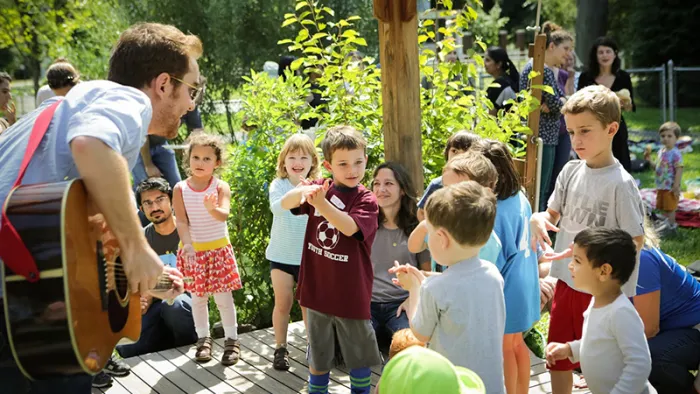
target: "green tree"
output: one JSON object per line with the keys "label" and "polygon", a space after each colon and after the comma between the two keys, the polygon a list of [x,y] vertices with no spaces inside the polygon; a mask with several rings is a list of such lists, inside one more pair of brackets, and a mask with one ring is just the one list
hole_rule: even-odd
{"label": "green tree", "polygon": [[[87,2],[75,0],[4,0],[3,5],[0,9],[0,47],[4,48],[11,47],[17,52],[29,70],[34,83],[34,90],[38,90],[41,73],[41,62],[59,48],[68,48],[73,40],[73,34],[83,29],[100,23],[103,13],[93,13],[92,5],[98,4],[97,10],[104,10],[105,0]],[[108,46],[112,42],[103,44]]]}

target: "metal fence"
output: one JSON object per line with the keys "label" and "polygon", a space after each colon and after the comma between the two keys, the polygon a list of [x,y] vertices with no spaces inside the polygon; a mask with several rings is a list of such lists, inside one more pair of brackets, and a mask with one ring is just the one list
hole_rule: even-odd
{"label": "metal fence", "polygon": [[669,60],[667,63],[668,71],[668,92],[669,100],[670,120],[675,122],[676,118],[676,109],[678,104],[677,95],[677,91],[676,87],[678,79],[679,73],[688,72],[700,72],[700,67],[681,67],[675,66],[673,60]]}
{"label": "metal fence", "polygon": [[666,69],[663,64],[657,67],[647,68],[634,68],[625,70],[631,75],[640,74],[655,73],[659,73],[659,96],[660,98],[659,103],[659,107],[661,114],[662,122],[668,121],[666,88],[667,84],[667,74]]}

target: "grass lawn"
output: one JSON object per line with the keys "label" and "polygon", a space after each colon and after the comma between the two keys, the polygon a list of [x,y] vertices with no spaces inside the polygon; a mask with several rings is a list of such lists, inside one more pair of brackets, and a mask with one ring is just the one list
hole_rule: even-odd
{"label": "grass lawn", "polygon": [[[629,129],[634,130],[653,131],[658,130],[659,126],[663,123],[661,112],[659,108],[647,107],[637,107],[636,112],[625,112],[624,117]],[[700,108],[676,108],[676,121],[681,127],[684,132],[688,130],[700,131]],[[667,111],[667,116],[671,115]]]}

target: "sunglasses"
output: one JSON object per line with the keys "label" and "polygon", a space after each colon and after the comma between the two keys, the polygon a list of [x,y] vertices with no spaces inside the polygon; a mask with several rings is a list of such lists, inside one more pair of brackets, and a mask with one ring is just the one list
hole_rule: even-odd
{"label": "sunglasses", "polygon": [[187,86],[188,88],[190,97],[192,101],[197,102],[200,98],[203,91],[203,87],[201,86],[198,87],[188,83],[185,81],[181,79],[174,76],[170,75],[171,78]]}

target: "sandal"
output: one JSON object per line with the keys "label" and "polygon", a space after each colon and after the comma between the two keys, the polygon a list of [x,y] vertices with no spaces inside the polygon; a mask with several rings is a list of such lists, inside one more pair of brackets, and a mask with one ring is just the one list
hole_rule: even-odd
{"label": "sandal", "polygon": [[289,353],[285,346],[283,346],[276,349],[274,353],[273,368],[277,370],[284,371],[289,370],[290,366],[288,355]]}
{"label": "sandal", "polygon": [[197,348],[195,356],[196,361],[201,362],[206,362],[211,360],[212,341],[211,337],[205,337],[198,340],[196,344]]}
{"label": "sandal", "polygon": [[240,358],[240,341],[237,339],[233,339],[229,338],[224,341],[224,352],[222,356],[221,361],[222,365],[228,366],[236,364]]}

